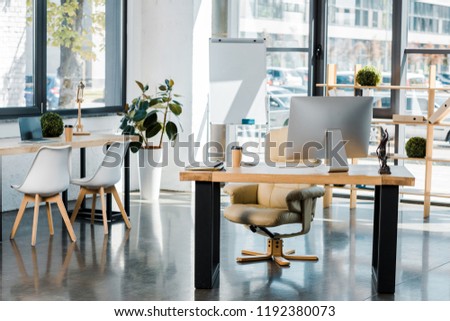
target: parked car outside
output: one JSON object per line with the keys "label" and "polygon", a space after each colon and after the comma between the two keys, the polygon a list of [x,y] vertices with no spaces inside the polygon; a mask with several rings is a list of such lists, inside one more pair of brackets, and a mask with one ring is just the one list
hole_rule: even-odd
{"label": "parked car outside", "polygon": [[436,75],[438,79],[444,86],[449,86],[450,84],[450,73],[440,73]]}
{"label": "parked car outside", "polygon": [[290,99],[294,95],[291,91],[281,87],[271,86],[267,86],[267,93],[269,97],[269,112],[270,128],[276,128],[283,127],[287,125],[287,121],[289,117]]}
{"label": "parked car outside", "polygon": [[288,85],[301,86],[303,85],[303,81],[302,77],[296,70],[287,68],[277,67],[268,67],[266,71],[267,77],[267,84],[271,86],[279,86]]}
{"label": "parked car outside", "polygon": [[[59,103],[60,91],[60,84],[59,79],[55,76],[51,75],[47,75],[47,84],[46,88],[47,104],[48,109],[54,109],[58,108]],[[25,75],[25,86],[24,95],[26,106],[34,106],[34,89],[33,76],[29,75]]]}
{"label": "parked car outside", "polygon": [[[420,73],[416,73],[408,72],[407,74],[407,78],[406,85],[409,86],[427,86],[428,84],[428,76]],[[383,71],[382,76],[382,84],[389,85],[391,85],[391,74]],[[444,84],[441,80],[441,79],[438,74],[437,76],[436,83],[436,87],[440,87],[444,85]]]}

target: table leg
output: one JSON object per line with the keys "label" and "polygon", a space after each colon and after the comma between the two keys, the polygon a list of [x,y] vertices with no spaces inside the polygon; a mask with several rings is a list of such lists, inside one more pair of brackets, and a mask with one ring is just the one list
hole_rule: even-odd
{"label": "table leg", "polygon": [[373,225],[373,248],[372,259],[373,279],[378,293],[395,293],[396,262],[397,242],[398,214],[399,186],[382,185],[384,186],[375,186],[374,220]]}
{"label": "table leg", "polygon": [[124,204],[125,212],[126,212],[129,218],[130,214],[130,150],[128,149],[125,155],[124,162]]}
{"label": "table leg", "polygon": [[106,208],[107,220],[108,222],[112,222],[112,196],[109,192],[106,196]]}
{"label": "table leg", "polygon": [[66,190],[62,192],[62,200],[64,205],[67,210],[68,208],[68,190]]}
{"label": "table leg", "polygon": [[3,240],[3,236],[2,229],[3,231],[2,223],[3,217],[2,219],[3,214],[2,201],[2,184],[3,180],[2,173],[2,158],[0,155],[0,244]]}
{"label": "table leg", "polygon": [[195,188],[195,269],[194,278],[195,288],[200,289],[209,289],[213,287],[215,281],[219,275],[220,253],[220,183],[216,182],[208,182],[196,181]]}
{"label": "table leg", "polygon": [[[86,177],[86,149],[84,148],[80,148],[80,178],[82,178]],[[81,205],[81,208],[85,208],[86,204],[86,203],[84,199]]]}

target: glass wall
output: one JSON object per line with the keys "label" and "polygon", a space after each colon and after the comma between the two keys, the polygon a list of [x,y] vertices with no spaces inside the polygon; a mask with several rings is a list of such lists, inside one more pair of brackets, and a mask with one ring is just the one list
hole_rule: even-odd
{"label": "glass wall", "polygon": [[0,31],[2,41],[0,53],[0,108],[11,107],[25,107],[34,105],[34,98],[33,77],[34,63],[32,54],[34,45],[33,36],[34,31],[33,24],[33,2],[25,0],[18,0],[14,1],[2,1],[0,4]]}
{"label": "glass wall", "polygon": [[241,38],[265,38],[267,49],[267,90],[270,98],[269,107],[269,122],[270,128],[276,128],[287,124],[289,113],[290,98],[295,95],[307,95],[309,79],[309,26],[310,4],[308,0],[240,0],[238,4],[238,19],[237,36]]}
{"label": "glass wall", "polygon": [[[446,90],[437,90],[434,105],[435,110],[450,97],[450,70],[449,66],[450,48],[450,0],[429,1],[409,0],[408,9],[408,41],[406,53],[407,67],[407,73],[428,82],[430,65],[436,65],[436,87],[447,88]],[[434,196],[440,193],[448,193],[448,187],[444,178],[450,176],[450,126],[445,125],[439,126],[434,126],[433,137],[433,158],[432,177],[431,194],[434,201],[442,202],[447,199]],[[427,116],[427,93],[419,93],[413,94],[407,92],[407,104],[402,109],[402,113]],[[427,137],[425,126],[402,126],[400,129],[404,135],[399,145],[403,147],[410,137]],[[418,187],[424,186],[422,182],[424,162],[408,160],[404,163],[418,179]],[[450,116],[442,122],[450,124]]]}
{"label": "glass wall", "polygon": [[[391,53],[392,31],[392,0],[357,0],[353,1],[341,0],[329,0],[328,5],[328,36],[327,63],[337,65],[337,83],[344,84],[353,84],[355,65],[372,65],[378,68],[383,74],[382,83],[391,84]],[[390,108],[390,91],[376,91],[377,102],[376,107],[383,108]],[[340,94],[347,95],[353,95],[353,90],[340,90]]]}
{"label": "glass wall", "polygon": [[[57,1],[48,1],[47,16],[47,105],[48,109],[62,109],[75,108],[77,84],[82,80],[85,85],[83,107],[103,107],[107,104],[111,106],[121,106],[121,91],[109,90],[108,102],[105,101],[107,87],[121,89],[121,37],[122,23],[120,15],[116,15],[115,11],[120,13],[120,9],[105,0],[71,1],[55,0]],[[108,83],[104,79],[109,79]]]}
{"label": "glass wall", "polygon": [[[289,99],[292,95],[304,95],[311,94],[311,75],[309,60],[314,69],[315,77],[322,72],[320,63],[337,64],[337,83],[354,84],[354,65],[374,65],[383,73],[382,83],[391,85],[392,69],[399,73],[395,78],[400,78],[400,69],[404,67],[404,85],[424,87],[428,85],[430,65],[437,65],[436,86],[442,88],[436,91],[435,102],[435,110],[450,97],[450,0],[405,0],[401,2],[394,0],[338,0],[318,1],[314,4],[326,4],[327,15],[321,16],[324,11],[317,12],[313,20],[309,21],[309,1],[255,0],[232,1],[238,3],[239,9],[231,12],[239,12],[238,19],[229,19],[239,32],[232,36],[247,37],[265,37],[268,45],[267,66],[267,83],[270,96],[271,122],[276,128],[287,124]],[[428,90],[405,90],[395,91],[395,96],[391,100],[391,91],[378,91],[374,92],[376,97],[375,115],[387,116],[398,111],[403,114],[422,115],[427,116],[428,98]],[[450,175],[450,118],[446,118],[444,125],[434,126],[432,196],[448,189],[441,178]],[[405,155],[404,146],[408,139],[415,136],[427,137],[426,126],[398,125],[386,124],[382,119],[379,123],[390,133],[389,151]],[[417,189],[422,189],[425,178],[425,160],[397,160],[405,165],[416,175]],[[379,125],[374,125],[372,133],[370,152],[374,152],[378,144],[380,131]],[[312,52],[317,53],[317,48],[309,48],[309,42],[318,44],[326,44],[325,53],[312,56]],[[403,60],[400,68],[391,65],[393,58]],[[309,22],[317,28],[310,38]],[[354,95],[353,89],[340,91],[344,95]],[[423,192],[415,191],[419,200],[423,200]],[[393,17],[393,10],[399,13],[399,17]],[[406,16],[406,21],[392,20],[401,18]],[[399,103],[399,106],[390,106],[391,102]],[[445,198],[440,197],[438,201],[445,202]],[[393,35],[401,39],[392,39]],[[327,37],[323,43],[321,37]],[[415,196],[407,194],[408,198]]]}
{"label": "glass wall", "polygon": [[262,37],[266,39],[267,47],[292,47],[296,48],[303,47],[307,47],[309,36],[309,0],[240,0],[239,3],[239,20],[238,33],[239,37],[247,38]]}
{"label": "glass wall", "polygon": [[337,0],[329,0],[328,5],[328,38],[327,63],[338,64],[338,70],[345,71],[352,71],[356,63],[364,65],[369,64],[376,66],[385,73],[390,73],[391,53],[392,23],[392,0],[357,0],[353,1]]}

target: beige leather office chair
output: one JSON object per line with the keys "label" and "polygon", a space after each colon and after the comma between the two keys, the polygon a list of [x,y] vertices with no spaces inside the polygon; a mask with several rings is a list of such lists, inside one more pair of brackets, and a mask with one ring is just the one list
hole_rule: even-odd
{"label": "beige leather office chair", "polygon": [[[324,189],[320,187],[306,184],[277,184],[259,183],[257,184],[229,184],[224,187],[224,192],[230,195],[231,205],[224,210],[224,217],[232,222],[245,225],[253,232],[269,237],[266,253],[243,250],[242,254],[248,257],[237,257],[238,262],[256,261],[270,259],[283,266],[287,266],[291,263],[287,260],[318,260],[318,256],[293,256],[294,251],[287,251],[283,254],[283,238],[293,237],[305,234],[309,232],[314,215],[317,198],[324,196]],[[272,130],[266,137],[266,153],[272,162],[286,161],[280,153],[279,147],[287,135],[287,127],[279,130]],[[290,233],[280,233],[269,231],[269,228],[280,226],[286,224],[300,224],[300,230]],[[269,148],[267,143],[268,139],[275,144]]]}
{"label": "beige leather office chair", "polygon": [[278,129],[272,130],[266,134],[265,141],[265,158],[266,163],[269,161],[275,163],[282,163],[291,162],[284,155],[284,148],[286,147],[285,143],[287,142],[288,132],[288,127],[284,127]]}

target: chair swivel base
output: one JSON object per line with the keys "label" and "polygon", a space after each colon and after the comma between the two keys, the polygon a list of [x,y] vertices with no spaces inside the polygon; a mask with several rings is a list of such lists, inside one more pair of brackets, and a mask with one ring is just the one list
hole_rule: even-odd
{"label": "chair swivel base", "polygon": [[317,256],[301,256],[291,255],[296,252],[294,250],[290,250],[283,253],[283,240],[279,239],[268,239],[267,249],[267,253],[253,252],[255,251],[242,250],[242,255],[249,255],[246,257],[238,257],[236,260],[239,262],[249,262],[267,260],[273,259],[278,265],[283,266],[289,266],[290,264],[289,260],[319,261]]}

